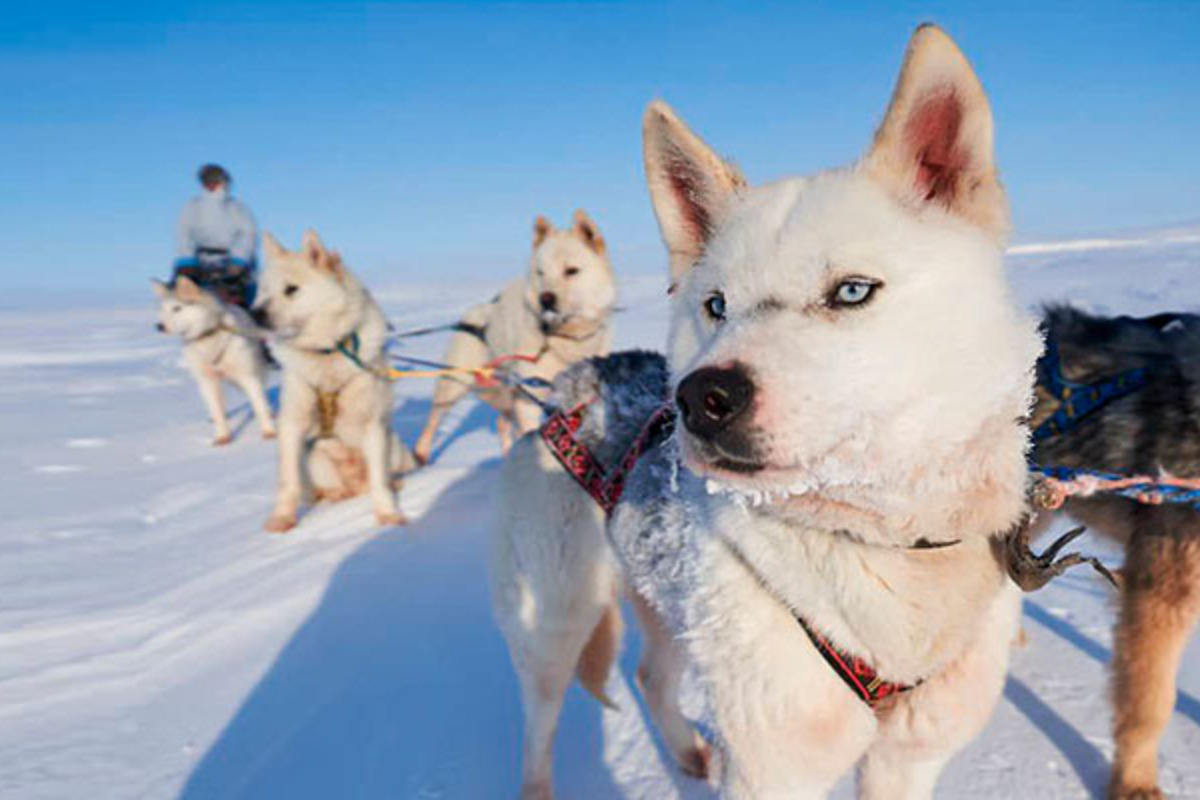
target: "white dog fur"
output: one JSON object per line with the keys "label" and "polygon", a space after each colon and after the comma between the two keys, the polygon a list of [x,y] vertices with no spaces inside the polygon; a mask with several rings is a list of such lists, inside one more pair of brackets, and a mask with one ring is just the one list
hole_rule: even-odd
{"label": "white dog fur", "polygon": [[[591,514],[587,497],[544,451],[505,466],[492,581],[520,588],[524,604],[497,604],[522,684],[544,689],[526,695],[526,797],[550,796],[549,742],[562,698],[560,688],[525,665],[575,657],[557,641],[586,642],[604,623],[623,579],[679,638],[702,689],[724,797],[762,799],[823,797],[840,777],[858,764],[861,798],[929,798],[946,760],[983,728],[1001,692],[1019,610],[1018,596],[993,550],[993,538],[1015,525],[1025,509],[1027,426],[1033,366],[1041,346],[1035,327],[1010,297],[1001,261],[1009,214],[993,164],[991,108],[967,60],[942,30],[924,25],[913,35],[889,109],[869,151],[856,166],[752,188],[659,101],[644,116],[647,181],[671,263],[672,297],[668,356],[673,388],[701,368],[741,365],[753,379],[754,393],[744,421],[754,460],[728,454],[679,425],[675,437],[681,469],[661,451],[638,464],[608,529],[621,566],[595,537],[568,547]],[[920,684],[871,710],[832,671],[797,622],[797,614],[839,647],[868,661],[885,680]],[[687,759],[674,699],[658,697],[670,749]],[[865,302],[846,303],[853,286],[872,286]],[[685,661],[664,656],[669,671]],[[918,549],[922,540],[951,546]],[[673,692],[678,677],[661,680]]]}
{"label": "white dog fur", "polygon": [[184,341],[184,360],[196,382],[214,427],[213,445],[227,445],[233,439],[224,402],[223,382],[232,383],[243,391],[252,409],[264,438],[275,438],[275,428],[265,391],[267,364],[259,342],[244,333],[254,329],[254,323],[243,309],[223,302],[185,276],[177,278],[173,288],[155,280],[152,285],[159,302],[158,330],[179,337]]}
{"label": "white dog fur", "polygon": [[[264,309],[274,335],[272,347],[283,368],[281,407],[279,417],[279,476],[275,507],[264,528],[279,533],[295,527],[301,502],[310,489],[318,499],[340,499],[368,492],[379,525],[402,525],[406,520],[397,508],[393,483],[394,475],[411,467],[411,455],[391,431],[393,396],[391,382],[382,374],[388,323],[380,308],[336,252],[328,251],[314,232],[307,231],[300,251],[289,252],[267,233],[263,238],[266,265],[255,306]],[[335,398],[329,436],[321,438],[321,397]],[[359,365],[336,349],[353,335],[357,336]]]}
{"label": "white dog fur", "polygon": [[[577,210],[571,228],[557,229],[542,215],[535,220],[531,259],[527,274],[509,284],[493,301],[468,309],[461,322],[483,332],[485,338],[459,331],[452,337],[443,361],[458,367],[481,367],[493,358],[509,355],[537,356],[537,363],[513,362],[509,367],[520,377],[552,380],[562,369],[582,359],[607,353],[611,346],[610,320],[616,297],[615,280],[605,240],[596,225],[583,210]],[[538,427],[542,413],[538,405],[507,387],[480,391],[480,396],[500,413],[497,426],[503,452],[508,452],[515,426],[518,437]],[[413,450],[418,461],[425,464],[431,456],[434,438],[443,416],[473,387],[472,378],[444,377],[437,382],[427,422]],[[544,308],[539,299],[547,293],[555,298],[554,309]]]}

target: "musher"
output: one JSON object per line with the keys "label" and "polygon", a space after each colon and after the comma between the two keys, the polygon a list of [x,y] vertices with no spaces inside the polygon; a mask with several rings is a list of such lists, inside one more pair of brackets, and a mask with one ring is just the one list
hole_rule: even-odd
{"label": "musher", "polygon": [[248,309],[253,301],[256,288],[256,266],[257,232],[254,217],[246,206],[229,194],[232,178],[222,166],[207,163],[200,168],[198,175],[203,191],[187,203],[180,215],[176,230],[177,256],[174,266],[174,277],[186,275],[200,285],[213,291],[224,300]]}

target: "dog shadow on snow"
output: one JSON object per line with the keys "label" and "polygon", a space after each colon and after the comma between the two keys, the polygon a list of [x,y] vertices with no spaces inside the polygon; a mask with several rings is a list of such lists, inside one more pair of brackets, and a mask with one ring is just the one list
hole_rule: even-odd
{"label": "dog shadow on snow", "polygon": [[[490,505],[499,461],[491,459],[447,487],[426,513],[406,528],[382,531],[348,557],[333,575],[319,605],[302,624],[189,777],[180,797],[194,800],[201,798],[472,798],[516,796],[519,783],[521,715],[515,679],[503,641],[492,620],[486,570],[487,532],[478,509]],[[565,796],[599,798],[623,795],[603,756],[621,744],[605,740],[611,725],[600,705],[573,687],[566,701],[557,751],[557,781]],[[304,538],[303,525],[293,536]]]}
{"label": "dog shadow on snow", "polygon": [[[1004,696],[1015,708],[1045,735],[1062,754],[1092,798],[1104,798],[1110,770],[1109,761],[1098,748],[1022,681],[1010,674],[1005,686]],[[1085,634],[1065,620],[1055,616],[1038,603],[1026,599],[1023,611],[1025,617],[1036,622],[1095,661],[1106,665],[1113,659],[1111,650]],[[1175,707],[1177,713],[1200,725],[1200,702],[1185,691],[1178,689]]]}

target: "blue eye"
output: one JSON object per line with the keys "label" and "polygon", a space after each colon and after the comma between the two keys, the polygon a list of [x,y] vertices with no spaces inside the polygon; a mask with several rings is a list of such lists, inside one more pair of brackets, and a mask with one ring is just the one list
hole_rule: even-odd
{"label": "blue eye", "polygon": [[704,302],[704,308],[709,317],[715,321],[724,321],[726,312],[725,299],[721,292],[717,291],[709,295]]}
{"label": "blue eye", "polygon": [[881,284],[877,281],[865,278],[851,278],[840,283],[836,286],[829,299],[828,305],[835,308],[861,305],[868,301]]}

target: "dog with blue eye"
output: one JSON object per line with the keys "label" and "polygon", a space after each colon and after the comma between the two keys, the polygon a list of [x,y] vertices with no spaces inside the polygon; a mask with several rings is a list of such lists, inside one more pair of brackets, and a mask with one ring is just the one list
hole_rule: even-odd
{"label": "dog with blue eye", "polygon": [[[491,568],[495,612],[518,675],[525,715],[523,798],[552,796],[552,742],[564,691],[575,675],[600,700],[621,638],[620,599],[629,597],[644,631],[639,683],[667,748],[685,772],[712,780],[726,798],[823,798],[842,776],[857,768],[860,797],[893,800],[929,798],[947,761],[983,729],[1000,695],[1019,615],[1019,597],[995,544],[1025,519],[1032,375],[1042,345],[1034,322],[1020,309],[1008,288],[1002,259],[1010,215],[994,162],[992,117],[986,95],[964,55],[941,29],[924,25],[913,35],[887,112],[865,155],[852,166],[752,187],[660,101],[648,106],[643,125],[646,179],[670,262],[670,328],[665,357],[627,352],[581,363],[555,382],[554,411],[538,432],[518,440],[502,468]],[[683,675],[695,680],[703,706],[684,715],[679,694]]]}

